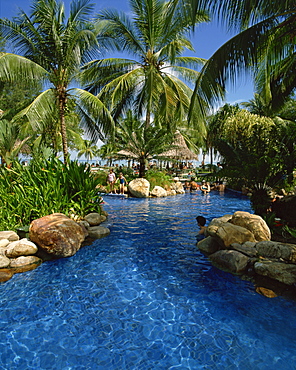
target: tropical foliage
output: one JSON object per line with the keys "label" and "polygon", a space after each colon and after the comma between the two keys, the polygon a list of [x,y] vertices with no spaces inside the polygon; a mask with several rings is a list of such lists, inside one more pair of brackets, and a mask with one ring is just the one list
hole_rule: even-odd
{"label": "tropical foliage", "polygon": [[[204,64],[206,60],[195,57],[186,57],[182,55],[186,49],[193,51],[193,47],[187,35],[191,24],[191,17],[182,15],[179,7],[171,2],[159,0],[129,0],[132,13],[132,18],[115,10],[106,10],[99,13],[97,20],[98,36],[100,40],[108,50],[124,52],[130,55],[133,59],[123,58],[109,58],[93,60],[84,67],[83,80],[87,85],[87,89],[102,99],[111,111],[115,119],[128,109],[133,109],[138,119],[144,118],[147,128],[153,120],[155,126],[162,124],[171,127],[186,117],[190,103],[192,91],[188,84],[192,86],[199,75],[196,69]],[[200,11],[195,16],[194,23],[206,22],[210,19],[204,11]],[[202,127],[202,123],[196,120],[196,124]]]}
{"label": "tropical foliage", "polygon": [[145,173],[145,168],[149,159],[156,157],[163,152],[171,147],[174,138],[173,134],[168,131],[167,128],[152,125],[151,123],[147,128],[146,122],[137,120],[133,115],[131,111],[129,111],[126,118],[120,121],[117,126],[115,134],[115,141],[114,146],[117,152],[117,156],[120,157],[134,160],[140,164],[139,173],[139,177],[144,177]]}
{"label": "tropical foliage", "polygon": [[[278,109],[295,90],[296,82],[295,72],[296,68],[295,50],[296,32],[296,8],[294,0],[271,1],[267,0],[175,0],[180,4],[190,6],[193,16],[201,9],[207,9],[211,15],[216,16],[222,23],[227,24],[228,28],[239,31],[236,35],[218,49],[206,63],[196,84],[195,93],[195,100],[203,99],[199,107],[203,109],[205,101],[211,104],[220,100],[224,93],[227,81],[234,83],[238,75],[248,70],[255,75],[256,90],[264,97],[265,105],[269,110]],[[222,89],[217,89],[218,84]]]}
{"label": "tropical foliage", "polygon": [[3,53],[0,59],[0,80],[5,81],[12,81],[32,79],[42,80],[52,86],[38,95],[32,103],[17,115],[16,119],[23,117],[27,119],[34,130],[43,131],[45,126],[61,133],[63,154],[65,163],[68,157],[67,122],[67,115],[69,107],[75,107],[76,111],[80,116],[80,121],[92,137],[99,137],[112,129],[112,119],[105,107],[99,99],[86,91],[78,88],[73,88],[71,84],[77,79],[77,74],[82,64],[91,59],[98,47],[95,29],[89,19],[93,9],[88,0],[74,0],[71,4],[69,16],[66,21],[64,4],[55,0],[34,0],[29,16],[22,11],[13,21],[5,19],[0,20],[1,29],[3,36],[14,44],[15,49],[19,51],[19,55]]}
{"label": "tropical foliage", "polygon": [[91,212],[101,212],[100,206],[102,199],[98,193],[97,187],[99,184],[99,180],[91,174],[90,169],[75,162],[64,165],[59,159],[54,158],[48,161],[42,160],[33,160],[26,166],[15,163],[13,168],[0,167],[0,230],[14,229],[27,225],[33,220],[51,213],[59,212],[78,219]]}

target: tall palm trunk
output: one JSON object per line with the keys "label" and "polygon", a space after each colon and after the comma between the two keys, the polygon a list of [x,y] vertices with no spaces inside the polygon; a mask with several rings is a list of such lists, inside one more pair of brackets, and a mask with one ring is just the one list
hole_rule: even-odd
{"label": "tall palm trunk", "polygon": [[145,158],[140,158],[139,161],[139,178],[143,178],[145,175]]}
{"label": "tall palm trunk", "polygon": [[65,165],[68,161],[68,151],[67,136],[65,118],[65,109],[67,100],[66,95],[66,91],[65,87],[60,88],[59,101],[59,108],[60,126],[62,141],[62,146],[64,161]]}

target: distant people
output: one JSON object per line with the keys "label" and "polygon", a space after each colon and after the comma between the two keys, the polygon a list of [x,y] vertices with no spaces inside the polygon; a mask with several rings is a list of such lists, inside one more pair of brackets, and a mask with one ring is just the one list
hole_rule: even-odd
{"label": "distant people", "polygon": [[120,173],[118,178],[119,182],[119,190],[120,194],[124,194],[125,186],[127,185],[127,181],[123,174],[124,173]]}
{"label": "distant people", "polygon": [[216,190],[220,192],[224,192],[225,190],[225,186],[222,181],[219,181],[215,188]]}
{"label": "distant people", "polygon": [[198,233],[198,236],[203,235],[205,235],[206,229],[206,225],[205,227],[206,222],[206,218],[202,216],[197,216],[196,219],[199,229],[200,229]]}
{"label": "distant people", "polygon": [[201,191],[205,194],[209,193],[211,190],[209,182],[205,182],[203,179],[202,183],[201,188],[200,186]]}
{"label": "distant people", "polygon": [[190,191],[195,191],[199,189],[199,184],[198,184],[192,179],[190,183]]}
{"label": "distant people", "polygon": [[184,188],[186,190],[190,190],[190,182],[189,181],[185,181]]}
{"label": "distant people", "polygon": [[111,185],[110,186],[110,193],[114,192],[114,185],[116,180],[116,176],[114,172],[113,173],[113,169],[110,169],[108,174],[107,177],[107,184]]}

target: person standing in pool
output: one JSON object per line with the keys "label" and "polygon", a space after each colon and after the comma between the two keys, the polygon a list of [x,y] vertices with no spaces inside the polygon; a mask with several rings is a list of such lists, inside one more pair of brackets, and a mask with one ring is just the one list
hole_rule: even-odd
{"label": "person standing in pool", "polygon": [[109,174],[107,176],[107,184],[111,185],[110,186],[110,192],[111,194],[114,190],[114,185],[116,180],[116,176],[114,172],[113,173],[113,169],[110,169]]}
{"label": "person standing in pool", "polygon": [[119,182],[120,189],[119,187],[120,194],[124,194],[124,189],[127,184],[127,180],[126,179],[123,175],[123,173],[120,173],[118,178]]}

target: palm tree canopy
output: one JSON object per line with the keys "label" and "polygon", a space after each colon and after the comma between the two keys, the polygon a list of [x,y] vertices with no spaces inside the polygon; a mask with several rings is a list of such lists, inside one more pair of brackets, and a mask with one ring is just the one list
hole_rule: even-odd
{"label": "palm tree canopy", "polygon": [[[199,58],[181,56],[186,49],[193,51],[193,47],[188,37],[191,21],[190,17],[182,17],[179,7],[169,2],[161,0],[129,0],[132,11],[132,18],[115,10],[105,10],[97,15],[97,25],[99,41],[107,48],[114,51],[123,51],[129,54],[132,58],[107,58],[90,62],[85,68],[82,79],[89,91],[99,95],[101,99],[110,101],[110,107],[115,118],[123,111],[133,107],[139,118],[146,114],[146,124],[150,125],[150,119],[156,123],[157,118],[164,119],[167,124],[172,124],[174,120],[181,119],[188,108],[192,94],[192,91],[185,82],[194,84],[199,74],[196,69],[204,64],[206,60]],[[195,22],[205,22],[210,19],[204,11],[196,13]]]}
{"label": "palm tree canopy", "polygon": [[[237,35],[232,38],[216,51],[206,63],[200,76],[197,81],[195,91],[197,99],[201,96],[204,102],[213,103],[219,101],[223,96],[227,80],[234,84],[240,72],[251,71],[255,76],[256,90],[265,96],[265,101],[269,101],[270,109],[280,106],[295,91],[296,81],[295,71],[296,67],[295,49],[296,33],[296,5],[294,0],[271,1],[267,0],[180,0],[181,3],[190,4],[193,14],[202,9],[206,9],[228,25],[228,27],[240,31]],[[216,89],[217,83],[222,89]]]}
{"label": "palm tree canopy", "polygon": [[[87,0],[75,0],[70,3],[70,15],[66,18],[64,3],[54,0],[34,0],[29,16],[22,11],[13,21],[6,19],[1,19],[0,24],[2,35],[13,43],[15,50],[21,55],[13,55],[5,54],[0,60],[1,75],[6,75],[10,78],[20,78],[20,72],[26,72],[31,78],[38,77],[42,73],[50,87],[34,100],[26,109],[19,113],[18,118],[26,116],[34,128],[45,118],[58,122],[62,136],[64,157],[66,157],[68,152],[65,122],[69,100],[73,100],[79,113],[82,118],[81,122],[92,136],[97,138],[111,131],[113,126],[112,118],[100,100],[79,89],[73,89],[70,85],[76,81],[79,70],[83,63],[92,59],[98,51],[98,45],[95,28],[89,19],[94,6]],[[5,68],[5,63],[8,59],[12,68]],[[23,69],[14,67],[27,64]]]}

